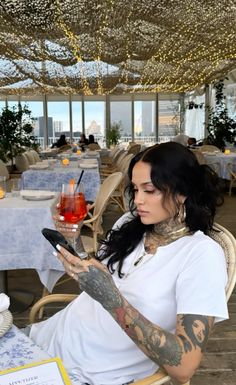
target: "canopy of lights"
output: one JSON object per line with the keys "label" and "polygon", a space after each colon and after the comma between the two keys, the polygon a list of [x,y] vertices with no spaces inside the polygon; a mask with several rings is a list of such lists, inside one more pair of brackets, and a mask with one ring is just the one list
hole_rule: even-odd
{"label": "canopy of lights", "polygon": [[236,4],[235,0],[107,0],[6,0],[0,2],[0,95],[49,93],[96,95],[142,92],[184,92],[189,91],[220,78],[236,67]]}

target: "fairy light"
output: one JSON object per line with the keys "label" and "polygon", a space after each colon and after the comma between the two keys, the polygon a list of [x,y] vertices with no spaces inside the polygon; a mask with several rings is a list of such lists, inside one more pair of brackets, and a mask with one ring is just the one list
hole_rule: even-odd
{"label": "fairy light", "polygon": [[[17,83],[31,78],[33,84],[31,91],[35,93],[43,90],[52,93],[58,92],[66,94],[77,93],[89,95],[121,92],[123,87],[124,92],[186,92],[225,75],[234,68],[236,63],[235,28],[236,8],[234,2],[228,0],[205,2],[186,0],[179,2],[172,0],[148,0],[144,2],[120,0],[102,0],[95,2],[86,2],[82,0],[58,0],[54,2],[31,0],[31,12],[26,13],[27,8],[24,1],[12,0],[0,6],[0,58],[11,64],[0,69],[0,93],[15,93],[30,92],[30,88],[22,87],[17,88]],[[106,63],[112,65],[114,61],[118,71],[103,71]],[[43,71],[36,63],[46,63]],[[72,73],[77,64],[77,73]],[[68,70],[69,65],[72,69],[70,74]],[[50,64],[54,70],[50,72]],[[93,70],[90,69],[93,61]],[[26,65],[22,60],[27,60]]]}

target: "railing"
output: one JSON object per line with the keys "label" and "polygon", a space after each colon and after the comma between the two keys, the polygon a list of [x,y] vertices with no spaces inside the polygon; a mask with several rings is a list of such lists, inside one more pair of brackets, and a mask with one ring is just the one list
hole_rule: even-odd
{"label": "railing", "polygon": [[[155,144],[156,142],[155,137],[153,136],[142,136],[135,138],[134,142],[139,143],[145,145]],[[132,140],[131,136],[122,136],[119,141],[120,144],[125,144],[126,146],[129,142],[133,141]],[[158,136],[158,143],[166,142],[171,140],[174,136],[165,136],[161,135],[163,136]],[[98,141],[98,142],[101,147],[105,147],[106,143],[105,138],[97,138],[97,140],[95,136],[95,140]],[[37,137],[38,141],[39,144],[41,148],[45,148],[47,146],[45,145],[44,144],[44,137]],[[49,137],[48,144],[50,147],[57,139],[57,138]],[[78,143],[78,137],[74,138],[73,137],[73,142]]]}

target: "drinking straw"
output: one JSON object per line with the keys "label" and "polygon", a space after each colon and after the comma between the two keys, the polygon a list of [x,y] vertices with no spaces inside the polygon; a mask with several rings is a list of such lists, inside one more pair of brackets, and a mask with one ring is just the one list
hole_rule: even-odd
{"label": "drinking straw", "polygon": [[76,185],[75,192],[77,190],[81,181],[84,171],[85,170],[82,170]]}

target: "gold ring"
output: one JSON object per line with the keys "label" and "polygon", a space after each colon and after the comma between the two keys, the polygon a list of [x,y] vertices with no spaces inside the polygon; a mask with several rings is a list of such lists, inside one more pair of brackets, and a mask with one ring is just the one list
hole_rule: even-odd
{"label": "gold ring", "polygon": [[72,279],[73,277],[74,279],[75,274],[73,271],[71,274]]}
{"label": "gold ring", "polygon": [[72,265],[70,263],[69,268],[69,270],[72,271]]}

